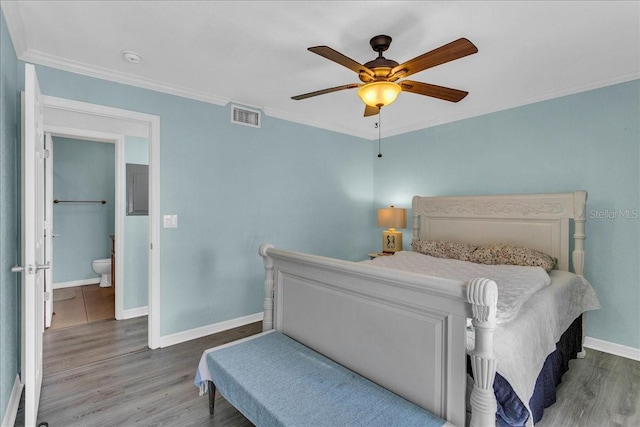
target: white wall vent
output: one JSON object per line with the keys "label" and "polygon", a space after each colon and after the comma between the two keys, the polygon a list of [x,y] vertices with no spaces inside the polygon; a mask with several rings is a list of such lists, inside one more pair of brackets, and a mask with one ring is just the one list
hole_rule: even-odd
{"label": "white wall vent", "polygon": [[261,115],[260,111],[232,105],[231,112],[231,123],[239,124],[254,127],[260,128],[261,124]]}

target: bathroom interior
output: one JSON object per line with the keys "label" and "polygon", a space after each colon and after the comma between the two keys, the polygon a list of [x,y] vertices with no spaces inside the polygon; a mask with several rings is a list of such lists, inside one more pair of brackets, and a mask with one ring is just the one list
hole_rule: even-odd
{"label": "bathroom interior", "polygon": [[[148,199],[146,169],[148,165],[148,141],[144,138],[126,136],[124,146],[124,161],[126,165],[126,188],[119,196],[116,191],[116,143],[101,142],[54,136],[53,141],[53,265],[52,269],[53,313],[49,330],[71,327],[91,322],[116,318],[115,305],[116,292],[123,292],[124,312],[131,317],[141,314],[146,307],[148,277],[147,268],[148,218],[145,204]],[[122,235],[115,235],[117,215],[115,211],[116,197],[126,198]],[[117,238],[123,239],[126,258],[115,251]],[[115,264],[122,263],[122,284],[115,281]]]}

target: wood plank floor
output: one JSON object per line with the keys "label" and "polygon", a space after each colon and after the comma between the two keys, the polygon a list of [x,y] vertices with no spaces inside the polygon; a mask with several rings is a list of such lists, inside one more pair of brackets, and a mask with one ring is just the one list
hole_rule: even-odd
{"label": "wood plank floor", "polygon": [[621,426],[634,427],[640,426],[640,362],[587,348],[587,354],[585,358],[570,361],[570,369],[563,377],[557,393],[559,401],[545,410],[543,418],[535,427],[617,427]]}
{"label": "wood plank floor", "polygon": [[[102,321],[45,333],[45,354],[44,377],[38,418],[39,422],[47,422],[50,427],[85,426],[97,427],[132,426],[198,426],[243,427],[253,425],[222,398],[217,395],[215,417],[209,417],[207,396],[200,397],[192,382],[202,350],[260,332],[260,322],[166,348],[151,351],[147,347],[147,317],[122,321]],[[588,350],[586,359],[571,361],[571,369],[564,377],[558,391],[558,401],[545,411],[544,418],[535,427],[575,427],[640,426],[640,363],[593,350]],[[23,427],[24,419],[21,407],[17,417],[16,426]]]}
{"label": "wood plank floor", "polygon": [[[50,427],[151,426],[249,426],[253,425],[222,398],[217,396],[215,417],[209,416],[207,396],[198,396],[198,391],[193,382],[200,356],[205,349],[261,332],[261,322],[256,323],[162,349],[150,350],[147,346],[147,316],[123,321],[101,321],[45,333],[44,354],[44,375],[38,417],[38,423],[47,422]],[[22,405],[16,419],[16,427],[25,426]]]}

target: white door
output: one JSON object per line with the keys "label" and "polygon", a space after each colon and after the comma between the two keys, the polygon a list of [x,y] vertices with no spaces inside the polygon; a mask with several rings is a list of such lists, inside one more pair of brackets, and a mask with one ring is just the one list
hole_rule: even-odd
{"label": "white door", "polygon": [[42,378],[43,355],[42,351],[44,324],[44,274],[40,271],[47,268],[44,259],[44,195],[45,187],[44,182],[45,160],[42,107],[40,91],[34,65],[25,64],[25,89],[23,96],[22,163],[22,357],[21,380],[24,385],[25,395],[25,426],[36,426]]}
{"label": "white door", "polygon": [[46,133],[44,140],[45,184],[44,193],[44,220],[45,233],[44,242],[44,264],[50,266],[44,272],[45,318],[45,328],[50,327],[52,322],[53,308],[52,270],[53,268],[53,237],[56,237],[53,233],[53,143],[51,133]]}

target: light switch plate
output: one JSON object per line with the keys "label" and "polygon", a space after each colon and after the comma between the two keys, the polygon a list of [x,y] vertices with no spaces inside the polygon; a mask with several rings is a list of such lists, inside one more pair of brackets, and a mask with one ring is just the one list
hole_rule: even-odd
{"label": "light switch plate", "polygon": [[164,215],[163,218],[163,228],[177,228],[178,226],[178,219],[177,215]]}

